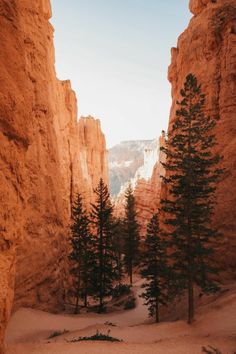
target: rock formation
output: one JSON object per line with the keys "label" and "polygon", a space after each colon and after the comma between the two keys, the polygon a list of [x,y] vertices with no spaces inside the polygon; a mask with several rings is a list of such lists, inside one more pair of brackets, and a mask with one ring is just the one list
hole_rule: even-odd
{"label": "rock formation", "polygon": [[115,208],[115,215],[119,217],[124,217],[125,195],[126,189],[130,183],[134,191],[136,203],[137,219],[140,226],[140,234],[145,236],[147,224],[152,216],[158,209],[160,200],[161,180],[161,176],[164,172],[163,168],[160,162],[163,161],[164,157],[162,152],[160,152],[160,146],[164,146],[164,137],[162,136],[159,140],[157,139],[153,141],[149,148],[145,148],[143,152],[144,156],[143,163],[136,172],[134,178],[123,185],[118,196],[114,198]]}
{"label": "rock formation", "polygon": [[118,144],[109,149],[109,173],[110,187],[111,195],[115,197],[120,191],[123,185],[125,185],[130,179],[134,178],[137,171],[144,163],[144,150],[151,150],[155,149],[156,144],[156,140],[134,140],[132,141],[125,141]]}
{"label": "rock formation", "polygon": [[1,40],[0,63],[0,235],[0,341],[1,344],[15,295],[14,307],[27,306],[56,311],[63,307],[66,264],[66,241],[73,197],[77,191],[81,191],[88,205],[93,189],[101,176],[108,182],[105,140],[100,128],[100,122],[90,118],[82,118],[77,124],[77,107],[75,94],[71,89],[69,81],[59,81],[56,77],[54,65],[53,30],[49,20],[51,13],[49,0],[0,0],[0,36]]}
{"label": "rock formation", "polygon": [[190,73],[194,74],[202,85],[202,90],[206,95],[206,114],[213,116],[219,116],[220,120],[215,131],[219,143],[217,149],[224,157],[222,165],[226,170],[225,174],[217,189],[217,204],[214,219],[214,224],[224,236],[218,254],[218,259],[223,269],[225,270],[224,279],[235,275],[236,261],[235,255],[236,251],[236,239],[235,235],[236,225],[235,204],[236,206],[236,155],[235,151],[236,141],[236,122],[235,118],[236,110],[236,4],[235,0],[219,0],[215,1],[199,0],[190,0],[190,8],[195,16],[191,20],[187,29],[179,38],[177,48],[172,48],[172,60],[169,69],[169,79],[172,85],[172,92],[173,102],[170,117],[170,125],[175,120],[176,102],[179,97],[179,92],[183,85],[186,75]]}
{"label": "rock formation", "polygon": [[164,162],[165,158],[164,154],[160,151],[160,147],[165,145],[165,136],[161,136],[159,140],[158,149],[157,160],[154,166],[152,171],[151,178],[146,180],[142,178],[138,179],[136,185],[134,189],[134,194],[136,202],[138,220],[140,227],[140,232],[142,236],[146,234],[147,225],[154,213],[157,213],[160,206],[160,201],[162,180],[160,176],[164,176],[165,172],[161,162]]}

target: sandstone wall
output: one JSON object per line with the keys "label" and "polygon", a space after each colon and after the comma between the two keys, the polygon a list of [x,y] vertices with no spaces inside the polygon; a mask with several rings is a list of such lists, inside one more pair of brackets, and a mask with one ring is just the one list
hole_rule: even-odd
{"label": "sandstone wall", "polygon": [[160,206],[161,184],[162,181],[161,176],[163,176],[165,172],[160,162],[164,162],[165,157],[163,153],[159,150],[161,146],[164,146],[165,142],[164,136],[159,138],[158,156],[158,160],[154,166],[151,178],[147,180],[142,179],[138,180],[134,190],[134,194],[136,202],[137,216],[138,221],[140,226],[140,232],[142,236],[146,236],[146,229],[149,222],[154,213],[157,213]]}
{"label": "sandstone wall", "polygon": [[217,190],[217,204],[214,224],[223,234],[223,239],[217,256],[218,260],[225,271],[224,278],[235,276],[236,260],[235,256],[236,252],[236,215],[235,211],[236,199],[236,154],[235,150],[236,142],[236,122],[235,118],[236,112],[236,4],[235,0],[219,0],[215,1],[199,0],[190,0],[190,8],[194,15],[188,27],[185,31],[179,38],[177,48],[172,48],[172,60],[169,69],[169,79],[172,85],[172,91],[173,103],[170,116],[170,124],[175,120],[176,101],[179,97],[179,92],[188,73],[193,73],[201,84],[203,92],[206,93],[206,114],[214,116],[221,116],[215,132],[219,143],[217,149],[223,155],[224,159],[222,166],[226,168],[226,173]]}
{"label": "sandstone wall", "polygon": [[91,192],[101,176],[108,182],[105,140],[98,121],[91,118],[84,118],[77,124],[77,107],[75,94],[71,89],[69,81],[59,81],[56,77],[54,65],[53,30],[49,20],[51,13],[49,0],[0,0],[0,37],[1,41],[0,64],[0,233],[0,343],[2,343],[5,327],[10,314],[15,292],[14,307],[27,306],[56,311],[63,307],[67,256],[66,258],[68,226],[73,197],[78,190],[82,192],[88,205],[91,197]]}

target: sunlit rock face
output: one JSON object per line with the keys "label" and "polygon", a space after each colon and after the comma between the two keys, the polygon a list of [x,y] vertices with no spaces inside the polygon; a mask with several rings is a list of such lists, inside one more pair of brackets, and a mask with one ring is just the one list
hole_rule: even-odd
{"label": "sunlit rock face", "polygon": [[172,48],[172,60],[169,69],[169,79],[172,85],[172,94],[173,102],[170,117],[170,125],[175,120],[176,102],[179,97],[179,92],[183,84],[187,74],[193,73],[202,85],[202,90],[206,95],[206,114],[213,116],[218,116],[221,118],[215,130],[218,141],[218,146],[215,150],[221,153],[224,158],[221,166],[227,169],[225,174],[217,189],[217,201],[216,210],[214,218],[214,224],[223,235],[217,258],[225,273],[222,273],[225,278],[235,275],[236,261],[235,255],[236,251],[236,216],[235,212],[236,198],[236,152],[235,148],[236,144],[236,122],[235,118],[236,110],[236,2],[232,0],[202,1],[190,1],[190,7],[195,15],[190,22],[189,26],[179,38],[177,48]]}
{"label": "sunlit rock face", "polygon": [[56,77],[54,65],[53,29],[49,21],[51,14],[50,3],[46,0],[16,0],[12,1],[0,0],[0,37],[1,41],[0,64],[0,237],[0,343],[2,343],[5,327],[8,320],[15,295],[14,307],[27,306],[58,312],[63,306],[66,274],[68,225],[70,221],[71,207],[75,193],[80,190],[85,198],[87,205],[92,197],[92,191],[101,176],[108,182],[105,140],[100,128],[100,121],[90,118],[83,118],[77,124],[77,107],[76,98],[69,81],[59,81]]}
{"label": "sunlit rock face", "polygon": [[89,211],[91,202],[95,202],[96,197],[94,191],[98,184],[101,177],[105,183],[109,188],[108,167],[108,153],[106,149],[106,142],[104,134],[102,133],[100,121],[90,116],[88,117],[81,117],[78,123],[78,134],[76,156],[81,173],[74,181],[74,188],[82,194],[86,205]]}
{"label": "sunlit rock face", "polygon": [[189,7],[190,11],[195,15],[197,15],[203,11],[209,4],[213,4],[217,3],[217,0],[190,0]]}
{"label": "sunlit rock face", "polygon": [[145,157],[144,154],[145,150],[150,151],[155,151],[156,140],[135,140],[133,141],[125,141],[109,149],[109,173],[110,187],[111,195],[115,196],[119,193],[121,189],[129,180],[134,178],[136,173],[141,166],[143,166]]}
{"label": "sunlit rock face", "polygon": [[158,210],[160,200],[161,176],[165,173],[161,164],[164,160],[163,154],[160,150],[160,146],[163,146],[165,140],[163,136],[159,139],[154,140],[149,148],[145,148],[143,152],[143,163],[136,172],[134,177],[122,186],[120,191],[116,198],[114,198],[116,216],[123,217],[125,208],[125,191],[130,183],[134,191],[137,215],[137,220],[140,226],[140,233],[143,237],[146,232],[146,227],[153,214],[157,212]]}

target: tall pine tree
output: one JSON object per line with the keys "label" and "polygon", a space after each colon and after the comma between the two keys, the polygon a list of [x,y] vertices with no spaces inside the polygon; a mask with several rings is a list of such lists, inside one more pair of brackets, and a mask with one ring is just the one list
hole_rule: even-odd
{"label": "tall pine tree", "polygon": [[124,246],[123,233],[123,223],[122,219],[118,218],[113,218],[113,224],[112,241],[114,253],[115,264],[115,268],[117,276],[116,275],[117,280],[121,281],[123,274],[123,266],[122,255]]}
{"label": "tall pine tree", "polygon": [[71,226],[71,235],[70,240],[72,248],[70,253],[69,258],[72,261],[70,271],[73,276],[74,284],[74,293],[76,300],[75,309],[75,313],[78,313],[79,307],[79,300],[81,297],[84,301],[84,306],[87,307],[87,300],[88,296],[91,292],[92,284],[92,277],[94,270],[95,264],[93,251],[94,247],[94,240],[89,230],[89,220],[88,215],[86,211],[83,206],[82,198],[80,194],[78,194],[72,210],[72,217],[73,223]]}
{"label": "tall pine tree", "polygon": [[216,166],[221,159],[219,155],[214,153],[213,149],[216,144],[216,138],[213,131],[218,119],[204,115],[205,97],[194,75],[189,74],[180,92],[182,99],[178,103],[179,108],[176,112],[176,117],[168,135],[167,146],[161,149],[165,152],[167,158],[164,166],[167,171],[163,181],[167,184],[168,197],[162,201],[162,210],[165,214],[168,233],[173,251],[172,255],[178,291],[188,290],[188,323],[192,323],[194,318],[194,285],[199,286],[203,293],[215,291],[217,287],[211,279],[211,275],[217,271],[212,262],[213,245],[218,235],[217,231],[212,227],[211,219],[214,209],[216,184],[223,171]]}
{"label": "tall pine tree", "polygon": [[149,223],[147,227],[147,233],[142,254],[141,271],[141,275],[146,281],[142,286],[145,290],[141,295],[146,301],[145,305],[148,307],[150,317],[155,317],[155,321],[159,323],[159,305],[166,305],[168,300],[168,296],[169,268],[167,264],[167,247],[166,242],[162,239],[159,226],[158,215],[154,214]]}
{"label": "tall pine tree", "polygon": [[137,214],[135,208],[135,199],[131,185],[129,185],[126,191],[125,195],[126,203],[125,207],[124,228],[124,263],[125,267],[130,279],[130,283],[132,286],[133,278],[133,267],[137,264],[139,255],[139,245],[140,241],[139,232],[139,226],[137,220]]}
{"label": "tall pine tree", "polygon": [[94,274],[95,278],[94,294],[99,300],[99,312],[103,312],[105,310],[104,305],[104,298],[110,295],[112,290],[113,282],[116,276],[114,260],[114,249],[112,243],[112,236],[113,228],[112,213],[113,209],[110,201],[110,197],[108,189],[101,178],[97,187],[94,191],[96,195],[96,202],[92,206],[91,219],[94,227],[96,242],[96,249],[94,256],[97,261],[97,268]]}

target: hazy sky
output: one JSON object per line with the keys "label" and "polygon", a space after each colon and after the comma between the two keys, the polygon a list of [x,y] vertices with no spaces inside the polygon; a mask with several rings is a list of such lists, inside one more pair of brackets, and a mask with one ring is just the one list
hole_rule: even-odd
{"label": "hazy sky", "polygon": [[124,140],[145,139],[151,139],[159,136],[162,129],[166,129],[167,125],[171,101],[170,94],[170,85],[167,79],[167,71],[170,60],[170,50],[172,46],[176,46],[178,36],[186,27],[191,16],[188,9],[189,0],[52,0],[53,14],[52,23],[55,29],[56,67],[58,79],[71,79],[73,88],[76,92],[78,101],[79,116],[91,115],[101,120],[102,128],[106,135],[108,147]]}

